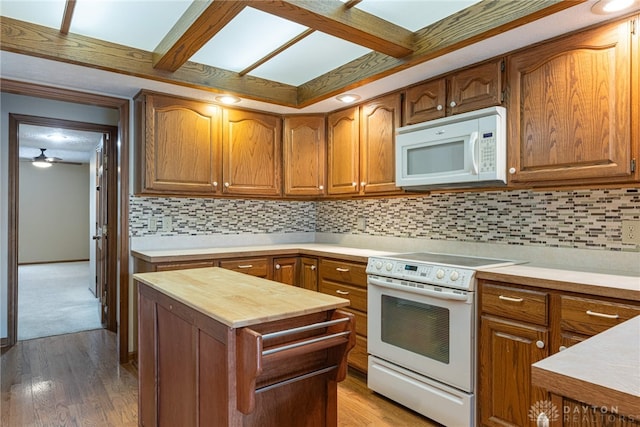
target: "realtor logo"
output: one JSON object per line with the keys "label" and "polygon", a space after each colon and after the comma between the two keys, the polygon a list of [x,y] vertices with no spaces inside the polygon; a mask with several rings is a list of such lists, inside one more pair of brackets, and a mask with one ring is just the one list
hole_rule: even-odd
{"label": "realtor logo", "polygon": [[543,401],[538,401],[530,407],[528,414],[530,420],[536,423],[536,426],[541,427],[549,427],[550,422],[560,420],[560,414],[555,405],[550,401],[547,400]]}

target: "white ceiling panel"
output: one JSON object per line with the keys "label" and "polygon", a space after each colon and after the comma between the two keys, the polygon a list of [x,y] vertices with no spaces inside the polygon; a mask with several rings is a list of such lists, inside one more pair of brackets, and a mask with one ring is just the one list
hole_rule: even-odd
{"label": "white ceiling panel", "polygon": [[53,28],[60,28],[65,7],[65,0],[2,0],[0,3],[0,14],[4,16]]}
{"label": "white ceiling panel", "polygon": [[191,4],[191,0],[164,0],[160,1],[144,0],[78,0],[75,7],[70,32],[148,51],[154,51],[157,46]]}
{"label": "white ceiling panel", "polygon": [[371,50],[320,32],[316,31],[280,54],[273,59],[254,70],[250,74],[255,76],[296,86],[300,85],[361,56],[371,52]]}
{"label": "white ceiling panel", "polygon": [[382,0],[364,0],[355,6],[357,8],[414,32],[440,20],[472,5],[479,2],[479,0],[400,0],[393,1]]}
{"label": "white ceiling panel", "polygon": [[189,59],[192,61],[236,72],[240,72],[304,31],[306,27],[273,15],[247,7],[195,54]]}

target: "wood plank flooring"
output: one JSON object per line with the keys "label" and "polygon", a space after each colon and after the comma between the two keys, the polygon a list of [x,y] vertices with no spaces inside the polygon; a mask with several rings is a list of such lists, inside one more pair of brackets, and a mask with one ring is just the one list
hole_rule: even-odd
{"label": "wood plank flooring", "polygon": [[[2,354],[0,367],[1,387],[1,405],[0,425],[8,427],[75,426],[81,427],[96,426],[137,426],[137,373],[134,367],[117,363],[116,335],[105,330],[95,330],[72,334],[22,341]],[[345,381],[339,384],[339,415],[338,426],[343,427],[403,427],[433,427],[437,424],[370,391],[363,376],[353,371]]]}

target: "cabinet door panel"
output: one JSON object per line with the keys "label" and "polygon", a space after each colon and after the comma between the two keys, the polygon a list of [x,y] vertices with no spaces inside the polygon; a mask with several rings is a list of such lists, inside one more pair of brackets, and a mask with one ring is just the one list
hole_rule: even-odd
{"label": "cabinet door panel", "polygon": [[298,261],[298,257],[287,257],[285,258],[274,258],[273,263],[273,280],[282,283],[294,286],[299,286],[297,274],[298,268],[297,269]]}
{"label": "cabinet door panel", "polygon": [[243,111],[225,110],[224,115],[223,144],[223,170],[224,192],[230,194],[271,195],[279,195],[281,184],[281,121],[279,117],[265,114]]}
{"label": "cabinet door panel", "polygon": [[[479,408],[481,424],[487,426],[521,426],[530,425],[531,421],[528,417],[528,411],[535,402],[546,400],[547,394],[543,389],[531,386],[531,364],[548,356],[548,332],[546,328],[499,319],[488,316],[482,316],[481,323],[479,382]],[[539,349],[536,344],[540,340],[545,346]]]}
{"label": "cabinet door panel", "polygon": [[359,191],[359,120],[358,107],[349,109],[330,114],[328,120],[328,194],[357,194]]}
{"label": "cabinet door panel", "polygon": [[361,107],[360,135],[361,153],[361,191],[368,193],[400,191],[395,184],[395,129],[400,126],[401,94],[394,94],[369,102]]}
{"label": "cabinet door panel", "polygon": [[405,115],[403,125],[409,125],[444,117],[446,112],[445,104],[446,100],[446,78],[441,78],[408,88],[405,93],[404,107]]}
{"label": "cabinet door panel", "polygon": [[[447,102],[448,114],[457,114],[495,105],[501,104],[502,80],[502,60],[481,65],[455,73],[450,79],[450,89],[448,93]],[[455,103],[454,107],[451,103]]]}
{"label": "cabinet door panel", "polygon": [[581,184],[592,182],[624,181],[632,178],[631,159],[638,142],[631,139],[632,118],[639,113],[636,105],[632,105],[630,85],[632,80],[630,32],[628,23],[624,22],[572,36],[531,49],[512,56],[509,68],[509,166],[516,170],[510,177],[511,182],[539,182],[579,180]]}
{"label": "cabinet door panel", "polygon": [[311,290],[316,291],[318,290],[318,261],[316,258],[302,257],[300,267],[300,287]]}
{"label": "cabinet door panel", "polygon": [[324,116],[296,116],[286,118],[284,125],[284,179],[286,195],[322,195],[326,184],[325,161],[326,142],[325,131],[325,121]]}

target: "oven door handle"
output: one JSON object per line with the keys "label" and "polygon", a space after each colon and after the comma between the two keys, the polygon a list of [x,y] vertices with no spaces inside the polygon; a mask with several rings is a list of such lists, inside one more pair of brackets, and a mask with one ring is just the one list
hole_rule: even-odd
{"label": "oven door handle", "polygon": [[451,292],[444,292],[429,290],[431,289],[417,288],[415,289],[400,285],[395,284],[380,280],[372,277],[368,277],[368,284],[376,286],[389,288],[431,296],[435,298],[442,299],[460,301],[465,301],[469,298],[467,294],[455,294]]}

